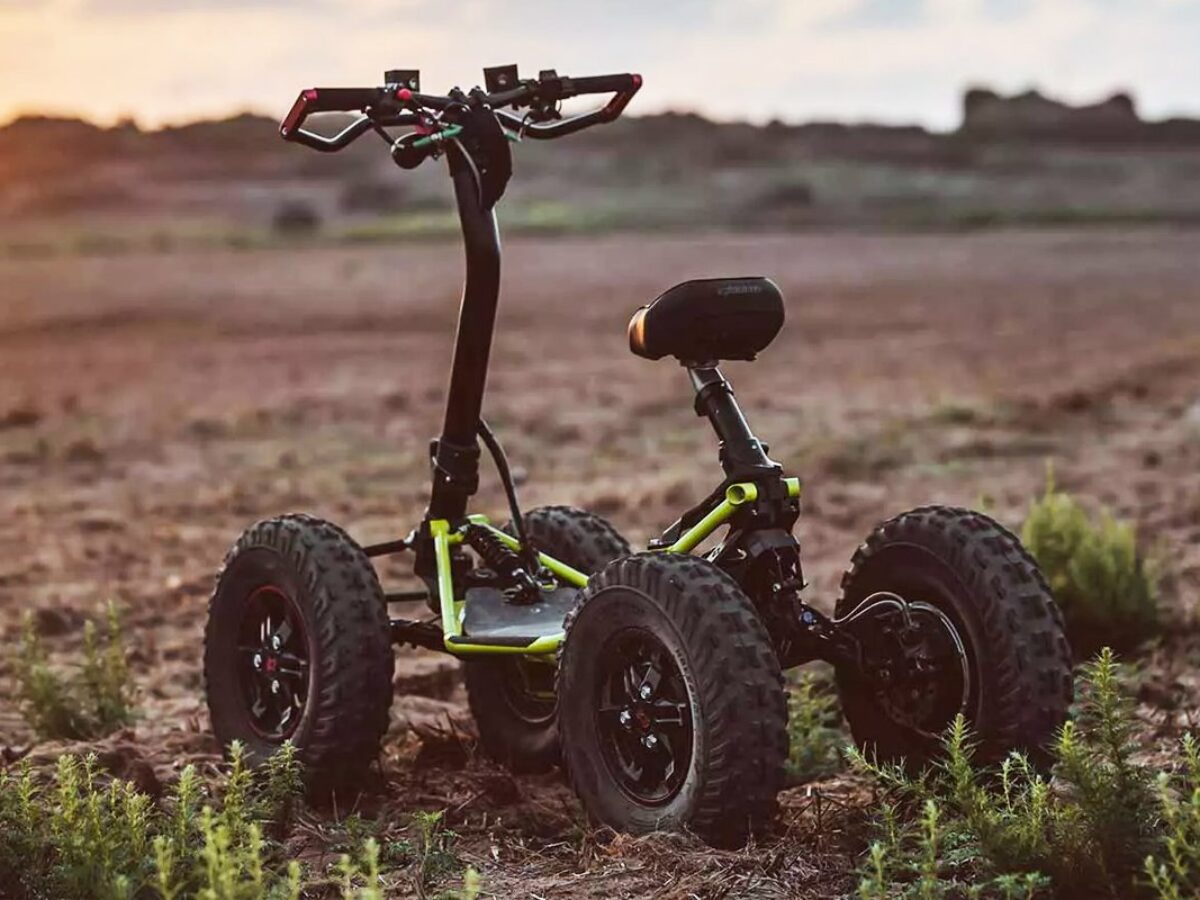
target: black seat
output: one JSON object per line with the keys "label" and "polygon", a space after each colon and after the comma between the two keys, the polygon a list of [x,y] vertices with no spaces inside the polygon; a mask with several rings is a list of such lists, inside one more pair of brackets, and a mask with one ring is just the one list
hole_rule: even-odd
{"label": "black seat", "polygon": [[671,355],[688,364],[713,363],[723,360],[751,360],[776,337],[784,321],[783,299],[779,287],[764,276],[692,280],[676,285],[636,312],[629,325],[630,348],[636,355],[655,360]]}

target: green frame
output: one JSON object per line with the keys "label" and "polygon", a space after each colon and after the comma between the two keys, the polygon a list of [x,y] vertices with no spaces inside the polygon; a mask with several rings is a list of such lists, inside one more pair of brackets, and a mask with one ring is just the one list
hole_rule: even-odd
{"label": "green frame", "polygon": [[[473,644],[463,640],[463,625],[466,601],[454,597],[451,557],[451,548],[463,542],[463,532],[468,525],[485,526],[510,549],[517,550],[522,546],[517,539],[492,525],[485,515],[470,515],[458,528],[445,519],[430,520],[429,527],[434,547],[437,570],[438,597],[445,651],[457,656],[497,655],[550,656],[557,652],[565,636],[563,630],[539,637],[530,644],[519,646],[504,646],[492,644]],[[759,488],[752,482],[740,482],[729,486],[722,501],[672,544],[658,552],[690,553],[733,516],[740,506],[757,501]],[[580,588],[586,587],[589,579],[586,574],[544,553],[538,553],[540,562],[563,583]],[[800,496],[801,488],[799,477],[784,478],[789,496],[793,498]]]}

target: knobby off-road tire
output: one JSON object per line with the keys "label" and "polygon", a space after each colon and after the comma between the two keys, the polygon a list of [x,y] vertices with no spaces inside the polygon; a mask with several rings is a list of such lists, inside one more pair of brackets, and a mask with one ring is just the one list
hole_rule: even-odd
{"label": "knobby off-road tire", "polygon": [[[225,748],[236,738],[246,746],[250,760],[257,763],[271,756],[285,737],[293,740],[310,784],[321,788],[350,786],[358,782],[378,755],[381,740],[388,727],[394,663],[386,603],[376,573],[362,549],[339,526],[298,513],[260,522],[245,531],[227,555],[210,602],[205,638],[205,686],[214,734]],[[237,645],[247,637],[243,617],[247,598],[264,588],[285,596],[298,619],[302,635],[292,639],[297,650],[307,651],[308,673],[302,708],[288,735],[266,735],[255,725],[243,688],[245,656]]]}
{"label": "knobby off-road tire", "polygon": [[[1046,748],[1065,719],[1073,694],[1071,656],[1060,612],[1037,565],[1013,534],[986,515],[960,508],[931,506],[908,511],[879,525],[857,551],[843,577],[835,614],[844,616],[875,591],[889,591],[910,602],[925,601],[947,614],[962,638],[971,674],[970,692],[964,713],[979,742],[976,760],[996,761],[1013,749],[1025,751],[1039,766],[1048,763]],[[838,682],[844,713],[858,747],[884,761],[904,761],[914,770],[937,756],[939,742],[895,722],[885,711],[873,689],[839,671]],[[931,724],[940,732],[948,722]]]}
{"label": "knobby off-road tire", "polygon": [[[484,752],[516,773],[546,772],[559,763],[560,755],[555,707],[553,666],[516,657],[499,657],[465,661],[465,680],[469,705],[475,720]],[[568,506],[539,507],[524,514],[524,525],[529,538],[539,550],[587,574],[595,573],[613,560],[630,553],[629,543],[604,519],[586,511]]]}
{"label": "knobby off-road tire", "polygon": [[[788,747],[786,705],[781,670],[768,635],[747,596],[730,577],[706,561],[668,553],[642,553],[618,560],[593,577],[568,619],[558,674],[559,720],[565,766],[571,783],[592,818],[617,830],[638,833],[687,827],[715,846],[737,847],[773,817]],[[674,789],[650,802],[639,784],[632,785],[621,760],[629,746],[627,736],[615,731],[611,721],[612,669],[631,642],[660,648],[660,669],[673,670],[656,683],[650,704],[674,705],[687,714],[687,728],[669,724],[661,729],[673,753],[686,744],[686,765],[672,763]],[[657,718],[656,707],[642,707],[629,720],[634,726]]]}

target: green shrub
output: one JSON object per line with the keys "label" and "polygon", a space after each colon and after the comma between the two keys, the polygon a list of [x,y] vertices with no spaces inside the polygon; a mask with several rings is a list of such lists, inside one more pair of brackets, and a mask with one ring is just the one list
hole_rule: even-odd
{"label": "green shrub", "polygon": [[79,677],[79,684],[86,706],[99,733],[106,734],[132,723],[132,680],[128,666],[119,617],[115,605],[109,602],[106,612],[106,633],[103,648],[97,644],[96,625],[90,621],[84,624],[84,660]]}
{"label": "green shrub", "polygon": [[1057,490],[1050,476],[1044,496],[1033,504],[1021,532],[1022,541],[1041,567],[1065,619],[1069,639],[1078,655],[1088,655],[1100,646],[1110,646],[1121,651],[1131,649],[1153,634],[1157,629],[1158,567],[1138,554],[1135,526],[1115,519],[1105,510],[1095,523],[1071,495]]}
{"label": "green shrub", "polygon": [[1144,865],[1147,876],[1156,896],[1164,900],[1180,900],[1200,896],[1200,746],[1191,734],[1184,736],[1182,744],[1183,765],[1181,774],[1175,777],[1164,773],[1160,774],[1157,785],[1160,800],[1165,838],[1157,855],[1148,856]]}
{"label": "green shrub", "polygon": [[78,739],[86,736],[91,729],[83,711],[64,680],[49,668],[45,651],[35,629],[32,615],[27,613],[24,618],[21,651],[17,666],[18,698],[23,717],[40,738],[53,738]]}
{"label": "green shrub", "polygon": [[22,714],[39,737],[46,739],[84,739],[103,736],[131,723],[133,719],[132,698],[133,688],[116,607],[110,603],[106,615],[106,630],[102,643],[97,637],[95,624],[90,621],[85,624],[83,663],[71,677],[65,678],[50,668],[46,652],[35,629],[32,615],[25,615],[21,651],[17,667],[18,693]]}
{"label": "green shrub", "polygon": [[793,681],[788,697],[789,713],[788,726],[789,738],[788,777],[794,783],[801,783],[830,775],[842,767],[841,750],[850,742],[840,723],[840,714],[836,698],[827,681],[811,671],[804,671]]}
{"label": "green shrub", "polygon": [[296,758],[286,744],[278,762],[259,777],[246,766],[244,752],[235,744],[223,791],[214,791],[201,783],[193,766],[185,767],[173,791],[161,807],[125,781],[106,780],[93,757],[61,756],[48,786],[38,786],[28,765],[14,772],[0,772],[0,872],[15,873],[14,896],[69,898],[161,897],[167,900],[196,897],[205,900],[252,900],[301,896],[302,872],[298,862],[282,860],[281,847],[265,836],[272,831],[284,837],[277,825],[268,828],[269,817],[282,806],[293,807],[297,796]]}
{"label": "green shrub", "polygon": [[1200,823],[1182,803],[1174,806],[1177,857],[1186,861],[1177,866],[1170,852],[1170,816],[1158,816],[1164,790],[1155,791],[1153,773],[1132,763],[1134,719],[1117,679],[1117,664],[1107,648],[1086,668],[1078,718],[1065,725],[1052,748],[1055,763],[1053,783],[1035,769],[1024,755],[1014,752],[997,768],[980,771],[972,765],[972,738],[961,715],[944,737],[944,757],[939,766],[914,779],[898,766],[881,766],[853,752],[854,764],[888,788],[893,798],[876,823],[877,836],[862,863],[859,892],[863,898],[968,896],[991,897],[1061,897],[1138,896],[1147,893],[1146,872],[1160,872],[1163,883],[1188,884],[1200,871],[1192,861],[1192,827]]}

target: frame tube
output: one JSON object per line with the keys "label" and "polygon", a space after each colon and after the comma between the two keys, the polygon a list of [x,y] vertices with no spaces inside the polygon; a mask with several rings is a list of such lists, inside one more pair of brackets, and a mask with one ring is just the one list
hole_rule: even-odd
{"label": "frame tube", "polygon": [[[478,177],[473,163],[456,141],[448,143],[448,156],[465,248],[466,278],[460,309],[446,408],[440,443],[452,448],[473,450],[476,457],[474,469],[477,480],[478,430],[498,302],[501,252],[494,209],[482,209]],[[472,473],[461,473],[458,482],[435,477],[432,491],[428,518],[457,521],[466,514],[467,501],[474,491]]]}
{"label": "frame tube", "polygon": [[[472,644],[462,639],[463,602],[454,597],[454,591],[450,547],[462,541],[461,534],[451,530],[450,523],[443,519],[433,519],[429,524],[437,565],[437,577],[444,649],[455,656],[492,655],[549,655],[557,651],[565,636],[562,630],[546,635],[538,636],[527,645]],[[586,585],[587,576],[553,558],[539,554],[544,564],[558,575],[561,570],[564,579],[579,586]],[[515,549],[520,545],[510,536],[491,527],[483,516],[472,516],[471,520],[496,532],[506,543],[511,542]]]}
{"label": "frame tube", "polygon": [[431,521],[429,526],[434,545],[437,568],[437,579],[439,594],[439,603],[442,621],[442,628],[444,639],[461,634],[461,623],[459,618],[458,603],[454,595],[450,548],[450,525],[444,518]]}
{"label": "frame tube", "polygon": [[667,549],[667,552],[688,553],[701,543],[732,516],[740,506],[756,500],[758,494],[757,487],[752,483],[739,483],[730,486],[726,491],[725,499]]}
{"label": "frame tube", "polygon": [[[538,552],[538,561],[561,580],[573,586],[581,588],[586,586],[589,579],[587,575],[560,561],[546,554]],[[505,532],[490,525],[484,517],[472,516],[468,519],[476,524],[484,525],[503,543],[514,551],[521,551],[521,545],[517,539]]]}

